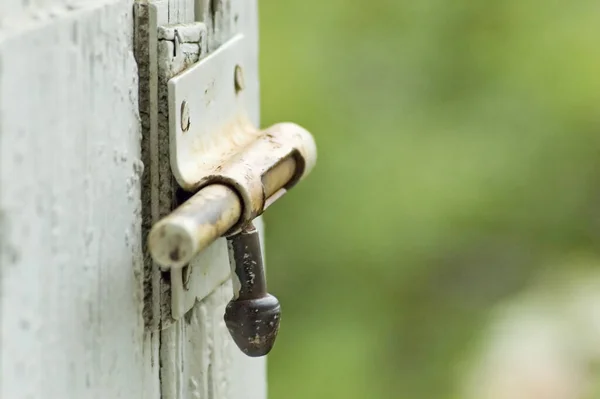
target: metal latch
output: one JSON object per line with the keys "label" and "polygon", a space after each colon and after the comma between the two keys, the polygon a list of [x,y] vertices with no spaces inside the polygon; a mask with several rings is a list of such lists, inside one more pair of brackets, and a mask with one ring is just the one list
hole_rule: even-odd
{"label": "metal latch", "polygon": [[179,318],[192,307],[197,297],[194,286],[202,287],[201,276],[190,282],[191,288],[183,288],[183,269],[191,263],[218,238],[227,236],[231,271],[234,282],[234,298],[227,308],[226,323],[236,343],[249,356],[260,356],[266,354],[272,346],[279,324],[279,305],[274,297],[267,294],[258,235],[252,224],[253,220],[310,172],[316,161],[316,147],[312,135],[300,126],[290,123],[277,124],[265,130],[258,129],[251,123],[246,111],[244,71],[243,35],[237,35],[211,54],[168,81],[169,134],[171,170],[180,187],[193,195],[176,209],[153,226],[148,237],[149,250],[154,261],[177,277],[171,284],[172,318]]}

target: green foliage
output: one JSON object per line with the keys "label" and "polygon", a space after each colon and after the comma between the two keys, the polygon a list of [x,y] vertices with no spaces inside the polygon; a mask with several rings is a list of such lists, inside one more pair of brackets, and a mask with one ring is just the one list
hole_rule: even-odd
{"label": "green foliage", "polygon": [[311,177],[267,212],[267,251],[270,288],[285,307],[280,336],[270,359],[270,398],[449,398],[458,366],[473,343],[491,305],[526,285],[535,270],[551,266],[554,258],[576,250],[594,251],[598,246],[600,182],[600,113],[600,52],[598,48],[600,2],[589,0],[550,2],[538,0],[488,2],[427,0],[419,1],[261,1],[261,70],[263,126],[286,119],[302,124],[316,135],[320,159]]}

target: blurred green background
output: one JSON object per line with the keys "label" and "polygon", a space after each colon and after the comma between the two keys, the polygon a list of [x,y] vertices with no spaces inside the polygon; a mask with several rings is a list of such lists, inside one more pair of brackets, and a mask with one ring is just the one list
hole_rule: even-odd
{"label": "blurred green background", "polygon": [[492,305],[527,286],[537,270],[564,263],[565,255],[581,252],[597,256],[600,230],[600,50],[600,3],[596,0],[549,1],[535,0],[478,1],[462,0],[260,1],[262,109],[263,126],[286,119],[304,125],[316,135],[320,158],[312,175],[266,214],[270,290],[281,300],[284,311],[280,336],[269,360],[269,391],[271,399],[338,398],[453,398],[462,364],[478,340]]}

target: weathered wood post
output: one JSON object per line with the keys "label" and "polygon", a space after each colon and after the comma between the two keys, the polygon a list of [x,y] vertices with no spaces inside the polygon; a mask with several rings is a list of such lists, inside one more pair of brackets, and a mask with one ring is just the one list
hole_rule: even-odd
{"label": "weathered wood post", "polygon": [[[152,224],[172,210],[182,198],[170,168],[168,126],[167,81],[204,56],[211,53],[238,33],[243,33],[244,91],[248,120],[259,127],[256,0],[137,0],[40,0],[33,3],[11,0],[0,3],[0,395],[3,399],[38,398],[227,398],[264,399],[266,395],[265,360],[245,357],[231,339],[223,320],[224,308],[233,295],[225,239],[218,240],[202,254],[199,268],[162,272],[146,251],[146,238]],[[192,308],[181,315],[173,313],[173,292],[180,292],[176,303]]]}

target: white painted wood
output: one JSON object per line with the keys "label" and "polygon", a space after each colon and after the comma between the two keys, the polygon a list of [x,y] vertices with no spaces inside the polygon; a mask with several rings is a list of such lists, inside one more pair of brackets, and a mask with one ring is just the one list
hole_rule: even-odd
{"label": "white painted wood", "polygon": [[264,359],[249,358],[240,351],[230,337],[223,319],[226,304],[231,300],[232,289],[230,279],[202,301],[198,303],[183,321],[177,323],[163,332],[162,352],[163,366],[162,374],[163,384],[163,399],[179,398],[218,399],[242,398],[247,399],[266,399],[266,386],[265,382],[266,364]]}
{"label": "white painted wood", "polygon": [[0,30],[5,30],[9,28],[16,29],[21,29],[24,27],[42,23],[48,21],[63,18],[66,13],[87,8],[96,8],[102,4],[110,4],[113,0],[2,0],[0,3]]}
{"label": "white painted wood", "polygon": [[[80,1],[81,8],[70,7],[67,1],[32,1],[26,10],[21,1],[2,0],[0,7],[1,24],[0,33],[0,397],[4,399],[37,398],[64,399],[103,398],[159,398],[158,334],[144,333],[143,314],[140,179],[143,168],[140,158],[140,134],[137,93],[137,71],[132,48],[133,19],[131,2],[127,0]],[[30,9],[40,7],[39,13],[52,11],[52,17],[34,17]]]}
{"label": "white painted wood", "polygon": [[194,0],[168,0],[169,6],[169,10],[168,19],[170,24],[177,23],[185,23],[194,21],[195,7]]}

